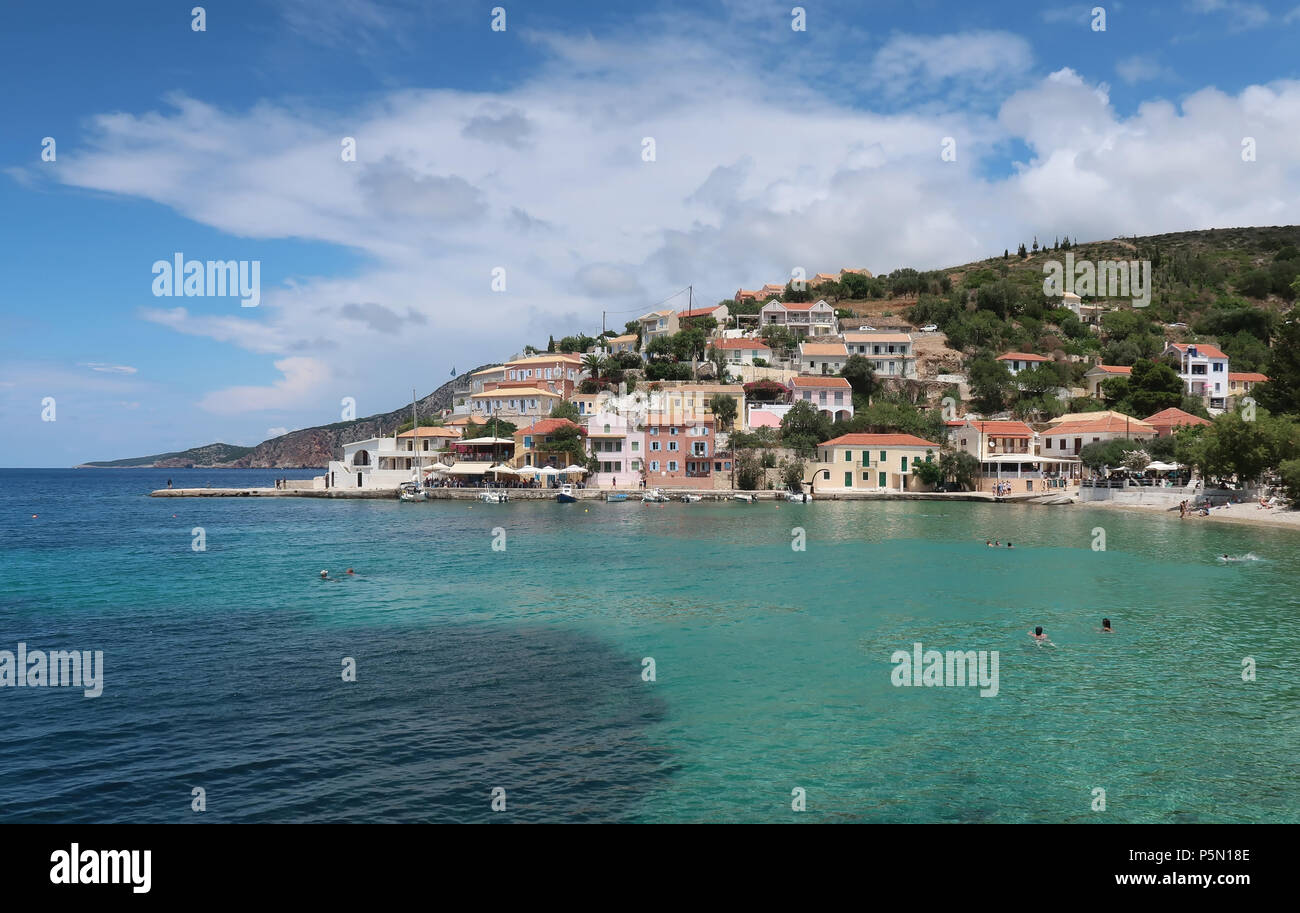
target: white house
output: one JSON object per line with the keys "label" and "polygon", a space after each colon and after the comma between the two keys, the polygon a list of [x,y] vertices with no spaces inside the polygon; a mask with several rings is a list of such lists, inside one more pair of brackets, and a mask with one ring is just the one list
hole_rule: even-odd
{"label": "white house", "polygon": [[784,303],[773,298],[760,311],[760,326],[774,325],[784,326],[799,336],[821,335],[835,335],[838,331],[838,323],[833,308],[824,299],[813,303]]}
{"label": "white house", "polygon": [[588,452],[600,462],[600,469],[595,475],[587,479],[588,483],[600,487],[633,487],[638,484],[645,466],[644,461],[645,435],[628,416],[610,412],[597,412],[586,421]]}
{"label": "white house", "polygon": [[754,338],[718,338],[710,341],[710,347],[720,354],[723,359],[729,364],[739,364],[752,365],[755,358],[760,358],[769,363],[772,361],[772,349],[760,339]]}
{"label": "white house", "polygon": [[1013,376],[1032,366],[1036,366],[1051,360],[1050,358],[1037,354],[1017,352],[1009,352],[998,356],[996,360],[1004,364]]}
{"label": "white house", "polygon": [[825,375],[840,374],[849,355],[846,346],[843,342],[814,342],[804,341],[799,344],[799,368],[803,373]]}
{"label": "white house", "polygon": [[875,375],[887,377],[915,378],[917,374],[914,342],[911,334],[898,332],[846,331],[843,335],[848,355],[861,355],[870,361]]}
{"label": "white house", "polygon": [[655,338],[675,335],[679,330],[679,321],[677,311],[670,309],[666,309],[645,314],[637,319],[641,326],[642,344],[643,350]]}
{"label": "white house", "polygon": [[1229,357],[1214,345],[1193,343],[1170,343],[1162,354],[1177,359],[1177,371],[1185,383],[1187,394],[1202,398],[1208,411],[1212,413],[1221,413],[1226,407],[1226,399],[1229,394]]}

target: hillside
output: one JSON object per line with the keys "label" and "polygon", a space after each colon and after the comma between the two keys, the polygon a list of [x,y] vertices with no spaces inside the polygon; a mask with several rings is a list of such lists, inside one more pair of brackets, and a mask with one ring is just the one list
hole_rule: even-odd
{"label": "hillside", "polygon": [[[388,434],[411,418],[411,406],[408,402],[389,412],[349,421],[297,430],[263,442],[252,448],[220,444],[213,444],[185,451],[112,461],[89,462],[81,465],[87,467],[137,468],[145,467],[170,468],[198,467],[203,468],[232,468],[323,469],[329,460],[341,457],[343,443]],[[436,415],[452,406],[452,391],[458,384],[467,383],[469,375],[488,366],[484,365],[458,376],[417,401],[416,410],[422,418]]]}
{"label": "hillside", "polygon": [[218,443],[214,443],[186,450],[111,461],[95,461],[82,464],[75,468],[136,468],[147,467],[170,468],[183,468],[195,466],[209,466],[228,465],[252,452],[255,448]]}

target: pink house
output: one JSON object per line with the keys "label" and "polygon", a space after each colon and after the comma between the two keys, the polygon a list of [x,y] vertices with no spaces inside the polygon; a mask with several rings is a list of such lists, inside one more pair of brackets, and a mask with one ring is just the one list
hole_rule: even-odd
{"label": "pink house", "polygon": [[588,452],[600,462],[600,471],[586,479],[588,484],[603,488],[635,488],[639,485],[645,465],[645,432],[636,430],[627,416],[606,412],[597,412],[586,419]]}

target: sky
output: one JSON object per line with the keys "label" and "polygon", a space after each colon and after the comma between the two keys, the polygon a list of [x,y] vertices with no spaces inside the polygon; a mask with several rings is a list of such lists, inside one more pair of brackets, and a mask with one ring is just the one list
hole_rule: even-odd
{"label": "sky", "polygon": [[[198,31],[193,2],[6,3],[0,11],[0,267],[0,466],[57,466],[177,450],[217,441],[249,446],[288,430],[339,421],[348,397],[360,416],[391,410],[468,369],[572,333],[618,328],[688,286],[706,304],[804,271],[939,269],[1063,235],[1083,241],[1147,233],[1300,222],[1300,0],[1277,4],[1212,0],[1139,3],[740,2],[564,3],[264,0],[206,3]],[[189,295],[161,295],[155,263],[182,260],[257,263],[261,300],[252,308],[208,285]]]}

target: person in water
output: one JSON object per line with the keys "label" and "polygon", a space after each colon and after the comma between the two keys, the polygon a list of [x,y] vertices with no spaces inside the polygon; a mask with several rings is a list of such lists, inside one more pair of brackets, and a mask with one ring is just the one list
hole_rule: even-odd
{"label": "person in water", "polygon": [[1036,626],[1035,630],[1030,635],[1036,642],[1041,644],[1044,643],[1054,645],[1043,631],[1042,626]]}
{"label": "person in water", "polygon": [[346,572],[348,576],[356,576],[355,572],[352,568],[348,568]]}
{"label": "person in water", "polygon": [[1013,544],[1009,541],[1007,544],[1007,548],[1013,548]]}
{"label": "person in water", "polygon": [[321,570],[319,575],[321,579],[328,579],[328,570]]}
{"label": "person in water", "polygon": [[993,543],[992,540],[986,540],[986,547],[993,547]]}
{"label": "person in water", "polygon": [[1113,631],[1110,620],[1107,618],[1103,618],[1101,632],[1104,633],[1113,633]]}

